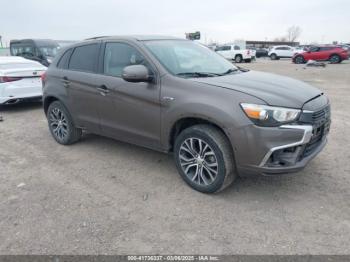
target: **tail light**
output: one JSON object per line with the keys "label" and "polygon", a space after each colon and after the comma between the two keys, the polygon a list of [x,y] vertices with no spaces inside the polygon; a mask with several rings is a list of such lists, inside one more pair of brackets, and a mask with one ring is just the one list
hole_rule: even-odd
{"label": "tail light", "polygon": [[46,72],[44,72],[40,77],[41,79],[43,89],[45,85],[46,76]]}
{"label": "tail light", "polygon": [[2,76],[4,77],[0,77],[0,83],[4,83],[9,82],[17,81],[22,79],[22,77],[14,77]]}
{"label": "tail light", "polygon": [[43,83],[46,79],[46,72],[45,72],[40,76],[42,81]]}

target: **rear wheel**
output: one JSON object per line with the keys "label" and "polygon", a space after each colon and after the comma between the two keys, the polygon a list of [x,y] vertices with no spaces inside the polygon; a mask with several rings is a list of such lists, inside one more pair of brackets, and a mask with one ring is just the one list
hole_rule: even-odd
{"label": "rear wheel", "polygon": [[301,64],[305,63],[305,60],[303,56],[299,55],[296,57],[295,58],[295,63],[297,64]]}
{"label": "rear wheel", "polygon": [[212,193],[220,191],[232,183],[235,178],[233,153],[229,142],[225,135],[217,128],[209,125],[196,125],[186,129],[179,134],[175,141],[174,154],[176,164],[178,171],[187,184],[196,190],[205,193]]}
{"label": "rear wheel", "polygon": [[236,55],[235,58],[235,62],[237,63],[241,63],[243,59],[241,55]]}
{"label": "rear wheel", "polygon": [[340,63],[341,61],[341,59],[339,55],[333,54],[335,55],[331,55],[329,59],[330,62],[333,63]]}
{"label": "rear wheel", "polygon": [[76,128],[68,111],[62,103],[58,101],[55,101],[49,105],[47,113],[47,117],[50,131],[52,135],[57,142],[61,144],[66,145],[72,144],[78,141],[81,137],[82,133],[81,129]]}

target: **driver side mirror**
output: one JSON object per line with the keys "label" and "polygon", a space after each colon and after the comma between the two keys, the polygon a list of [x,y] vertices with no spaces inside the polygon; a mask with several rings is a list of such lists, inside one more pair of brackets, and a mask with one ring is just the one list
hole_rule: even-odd
{"label": "driver side mirror", "polygon": [[125,67],[122,72],[122,77],[125,81],[137,83],[135,82],[150,82],[153,80],[153,76],[152,75],[151,76],[147,67],[143,65],[131,65]]}

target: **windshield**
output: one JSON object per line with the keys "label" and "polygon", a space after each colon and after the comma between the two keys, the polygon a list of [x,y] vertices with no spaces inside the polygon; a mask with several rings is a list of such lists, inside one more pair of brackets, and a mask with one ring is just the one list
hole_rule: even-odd
{"label": "windshield", "polygon": [[238,70],[238,68],[224,58],[203,45],[191,41],[179,40],[159,40],[157,41],[145,41],[144,43],[151,52],[170,73],[184,77],[205,77],[222,75],[230,73]]}
{"label": "windshield", "polygon": [[58,51],[59,47],[57,46],[41,46],[37,47],[39,48],[41,54],[47,57],[55,57]]}

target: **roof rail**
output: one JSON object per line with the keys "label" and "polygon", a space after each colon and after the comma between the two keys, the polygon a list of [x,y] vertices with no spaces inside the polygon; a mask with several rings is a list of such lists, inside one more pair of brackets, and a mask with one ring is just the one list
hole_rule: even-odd
{"label": "roof rail", "polygon": [[97,37],[93,37],[85,39],[83,40],[93,40],[107,37],[109,36],[95,36]]}

